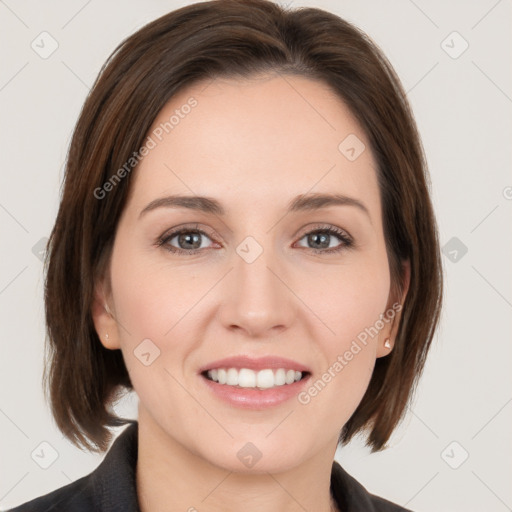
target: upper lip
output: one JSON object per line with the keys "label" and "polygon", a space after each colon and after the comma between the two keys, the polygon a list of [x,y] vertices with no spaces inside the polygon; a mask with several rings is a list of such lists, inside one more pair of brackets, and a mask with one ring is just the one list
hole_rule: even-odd
{"label": "upper lip", "polygon": [[286,358],[271,356],[260,357],[256,358],[248,356],[237,356],[217,360],[209,363],[203,366],[199,369],[199,373],[202,373],[208,370],[222,368],[245,368],[254,370],[273,369],[277,369],[282,368],[289,371],[290,369],[303,372],[310,372],[309,368],[299,362]]}

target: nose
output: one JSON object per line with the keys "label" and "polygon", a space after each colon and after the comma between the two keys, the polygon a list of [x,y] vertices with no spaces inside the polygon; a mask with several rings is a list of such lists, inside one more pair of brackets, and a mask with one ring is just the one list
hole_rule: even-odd
{"label": "nose", "polygon": [[291,324],[294,316],[296,305],[293,300],[294,296],[287,281],[286,275],[276,257],[272,256],[270,250],[265,249],[254,261],[246,260],[235,251],[233,255],[233,269],[226,278],[222,292],[224,299],[220,308],[219,315],[220,320],[226,329],[233,331],[241,331],[247,336],[253,338],[267,339],[288,328]]}

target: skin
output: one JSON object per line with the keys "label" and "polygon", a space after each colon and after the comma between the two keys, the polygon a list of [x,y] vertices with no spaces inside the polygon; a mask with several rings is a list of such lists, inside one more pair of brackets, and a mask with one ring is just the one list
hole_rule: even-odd
{"label": "skin", "polygon": [[[199,102],[147,155],[136,169],[128,202],[118,224],[109,271],[97,285],[93,319],[103,346],[121,350],[139,401],[139,454],[136,478],[142,512],[170,510],[263,511],[331,511],[330,475],[340,430],[352,414],[366,391],[377,357],[385,357],[393,349],[384,347],[385,337],[394,337],[398,322],[388,324],[305,406],[294,398],[276,407],[259,410],[244,410],[227,405],[212,394],[198,375],[198,368],[217,359],[235,355],[275,355],[293,359],[311,367],[313,383],[346,351],[360,332],[371,326],[396,302],[403,302],[408,287],[409,271],[405,265],[406,285],[403,297],[392,297],[375,163],[364,132],[344,103],[323,83],[296,76],[261,75],[250,79],[216,79],[210,83],[198,83],[174,96],[156,118],[153,129],[166,120],[192,96]],[[226,210],[225,216],[166,206],[139,215],[152,200],[172,194],[204,195],[219,200]],[[362,201],[369,212],[347,205],[285,214],[289,200],[300,194],[336,192]],[[196,255],[174,254],[156,242],[173,227],[183,224],[208,232],[200,238],[202,247]],[[316,254],[307,234],[319,226],[342,228],[354,241],[354,246],[329,254]],[[367,149],[352,163],[337,148],[348,134],[356,134]],[[142,364],[133,351],[147,337],[160,349],[160,355],[149,367]],[[254,262],[248,264],[235,250],[248,235],[254,238],[264,251]],[[263,454],[255,466],[246,468],[236,454],[249,441]],[[186,251],[188,246],[175,237],[166,243]],[[342,241],[331,234],[328,248],[344,246]]]}

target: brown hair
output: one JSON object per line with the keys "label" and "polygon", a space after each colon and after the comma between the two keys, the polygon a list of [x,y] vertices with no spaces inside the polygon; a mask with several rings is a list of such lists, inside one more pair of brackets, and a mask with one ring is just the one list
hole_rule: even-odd
{"label": "brown hair", "polygon": [[324,82],[345,102],[364,128],[376,160],[383,210],[383,225],[394,291],[403,289],[403,259],[411,262],[410,286],[402,310],[393,351],[388,356],[377,359],[371,381],[361,402],[340,433],[340,443],[346,443],[358,432],[367,430],[367,444],[374,451],[381,450],[402,418],[421,373],[439,319],[442,294],[442,273],[437,230],[430,197],[426,160],[406,95],[389,61],[366,34],[334,14],[315,8],[286,9],[267,0],[215,0],[183,7],[153,21],[122,42],[105,63],[84,104],[70,144],[60,206],[46,255],[45,308],[48,334],[47,357],[43,381],[48,386],[52,413],[58,426],[74,444],[95,451],[106,451],[113,435],[108,428],[125,425],[130,420],[116,416],[110,407],[123,391],[133,389],[120,350],[105,350],[94,328],[91,313],[96,279],[106,271],[117,225],[125,203],[133,173],[128,173],[100,200],[95,192],[141,147],[156,116],[170,98],[181,89],[199,80],[220,77],[249,77],[261,71],[294,74]]}

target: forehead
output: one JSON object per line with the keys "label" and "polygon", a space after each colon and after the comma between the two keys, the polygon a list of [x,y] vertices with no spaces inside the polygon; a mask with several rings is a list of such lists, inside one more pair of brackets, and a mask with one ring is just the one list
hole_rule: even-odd
{"label": "forehead", "polygon": [[226,198],[227,208],[253,206],[284,203],[293,195],[310,192],[337,192],[358,197],[368,203],[378,203],[376,168],[365,133],[345,103],[323,82],[293,75],[262,75],[249,79],[220,79],[198,82],[175,95],[160,112],[148,134],[155,144],[136,168],[131,197],[141,209],[143,204],[167,193],[183,193]]}

